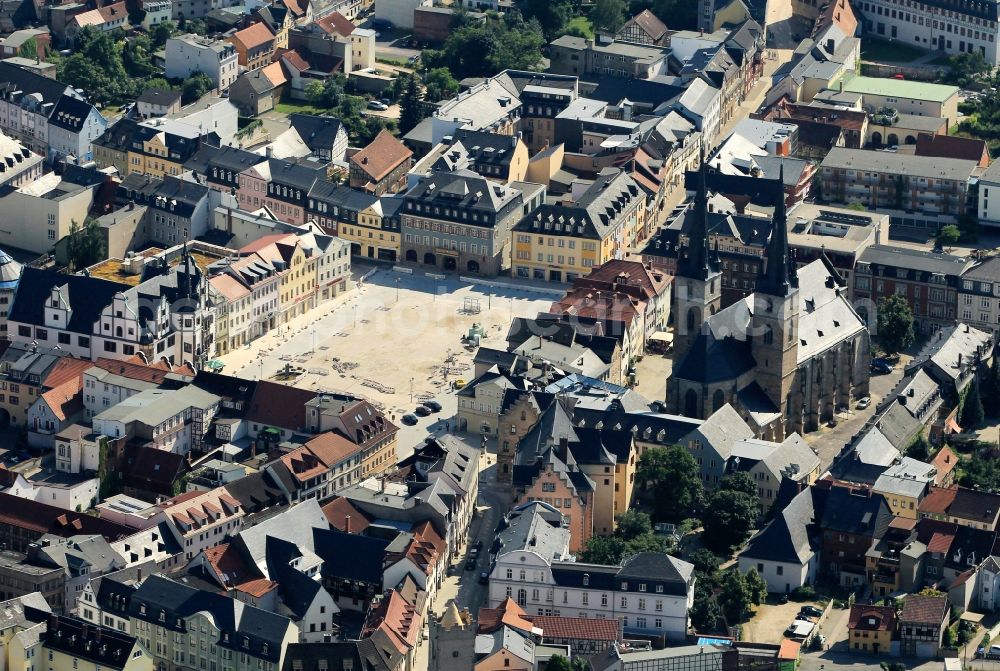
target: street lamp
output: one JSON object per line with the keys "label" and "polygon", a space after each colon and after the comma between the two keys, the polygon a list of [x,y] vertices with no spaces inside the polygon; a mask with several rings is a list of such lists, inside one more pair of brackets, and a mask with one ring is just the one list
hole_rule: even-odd
{"label": "street lamp", "polygon": [[395,278],[396,296],[396,301],[398,304],[399,296],[399,277]]}
{"label": "street lamp", "polygon": [[413,385],[414,379],[412,376],[410,379],[410,403],[414,402],[413,401]]}

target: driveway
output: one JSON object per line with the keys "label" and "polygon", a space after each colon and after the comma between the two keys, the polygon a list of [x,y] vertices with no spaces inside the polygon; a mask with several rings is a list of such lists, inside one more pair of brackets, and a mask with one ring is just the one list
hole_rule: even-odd
{"label": "driveway", "polygon": [[873,417],[877,406],[895,387],[902,378],[905,362],[910,358],[901,354],[901,359],[889,375],[872,375],[870,383],[871,405],[865,410],[858,410],[855,403],[844,413],[838,413],[836,427],[822,426],[819,430],[805,435],[806,441],[817,451],[821,464],[821,472],[827,471],[846,444],[863,428],[865,423]]}
{"label": "driveway", "polygon": [[744,641],[759,643],[779,643],[783,640],[785,631],[795,618],[803,606],[810,605],[822,609],[823,605],[818,603],[798,602],[789,601],[785,604],[763,604],[759,606],[750,621],[743,625],[742,632],[742,637]]}

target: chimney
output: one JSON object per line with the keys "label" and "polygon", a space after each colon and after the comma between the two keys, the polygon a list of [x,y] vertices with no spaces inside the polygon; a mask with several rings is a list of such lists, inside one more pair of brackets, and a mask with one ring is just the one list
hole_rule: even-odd
{"label": "chimney", "polygon": [[351,533],[351,516],[346,514],[345,519],[345,532],[349,534]]}

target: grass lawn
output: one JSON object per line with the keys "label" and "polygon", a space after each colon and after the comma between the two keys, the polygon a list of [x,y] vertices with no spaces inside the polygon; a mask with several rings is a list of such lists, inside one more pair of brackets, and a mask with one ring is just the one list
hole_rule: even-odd
{"label": "grass lawn", "polygon": [[400,67],[410,67],[411,65],[407,59],[400,58],[382,57],[376,57],[376,62],[395,66]]}
{"label": "grass lawn", "polygon": [[294,113],[300,113],[318,115],[328,114],[329,110],[316,107],[305,101],[287,100],[276,105],[275,109],[278,113],[287,115]]}
{"label": "grass lawn", "polygon": [[927,54],[924,50],[903,43],[870,38],[866,37],[862,40],[861,55],[863,60],[882,63],[903,63],[910,62]]}
{"label": "grass lawn", "polygon": [[567,28],[575,27],[584,32],[588,38],[594,38],[594,33],[593,26],[588,18],[584,16],[576,16],[567,23]]}

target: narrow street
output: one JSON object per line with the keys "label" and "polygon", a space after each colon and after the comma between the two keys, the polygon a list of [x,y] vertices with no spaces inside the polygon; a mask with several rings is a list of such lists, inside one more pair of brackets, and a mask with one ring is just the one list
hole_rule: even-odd
{"label": "narrow street", "polygon": [[[488,605],[488,584],[480,583],[479,575],[490,570],[490,549],[497,526],[510,505],[509,493],[496,484],[496,456],[495,441],[488,441],[486,452],[480,456],[480,476],[477,512],[470,525],[469,538],[465,553],[457,557],[449,569],[448,574],[428,608],[428,620],[435,619],[442,611],[449,600],[454,599],[460,609],[466,608],[475,616],[480,608]],[[429,641],[423,640],[417,652],[415,669],[427,669],[429,664]],[[465,565],[469,550],[481,541],[482,545],[475,568],[466,571]],[[478,436],[458,436],[470,443],[479,441]]]}

